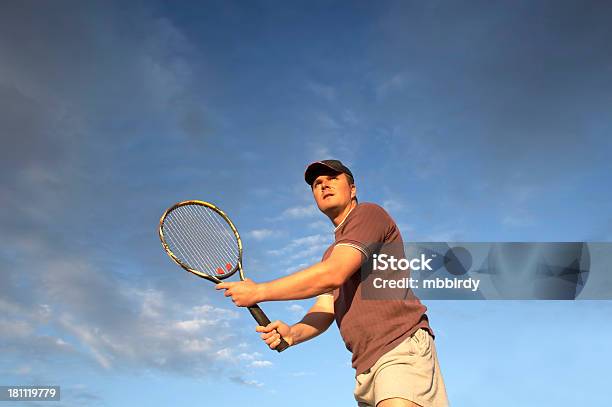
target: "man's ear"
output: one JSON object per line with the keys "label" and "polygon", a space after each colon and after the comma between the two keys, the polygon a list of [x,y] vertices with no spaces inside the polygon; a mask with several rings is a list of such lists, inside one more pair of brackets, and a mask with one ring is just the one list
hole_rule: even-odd
{"label": "man's ear", "polygon": [[357,185],[353,184],[351,186],[351,197],[352,199],[356,198],[356,186]]}

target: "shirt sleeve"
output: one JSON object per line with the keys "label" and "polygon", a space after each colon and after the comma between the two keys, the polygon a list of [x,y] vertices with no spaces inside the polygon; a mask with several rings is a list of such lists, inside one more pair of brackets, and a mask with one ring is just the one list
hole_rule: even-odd
{"label": "shirt sleeve", "polygon": [[354,247],[362,252],[367,259],[371,256],[374,248],[379,246],[384,243],[389,231],[394,225],[393,221],[383,208],[374,204],[364,204],[354,209],[355,213],[348,217],[335,244],[336,246],[343,245]]}

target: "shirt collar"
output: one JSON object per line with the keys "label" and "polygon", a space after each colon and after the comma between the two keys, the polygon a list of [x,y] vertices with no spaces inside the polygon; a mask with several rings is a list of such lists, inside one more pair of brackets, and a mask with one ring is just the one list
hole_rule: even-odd
{"label": "shirt collar", "polygon": [[351,209],[340,223],[335,227],[334,232],[335,233],[343,224],[351,213],[357,206],[357,205]]}

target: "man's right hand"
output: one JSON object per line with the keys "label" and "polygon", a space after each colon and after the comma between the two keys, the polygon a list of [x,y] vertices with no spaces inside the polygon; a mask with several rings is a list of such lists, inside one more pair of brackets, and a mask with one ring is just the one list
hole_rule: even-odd
{"label": "man's right hand", "polygon": [[277,320],[277,321],[272,322],[266,326],[257,326],[256,331],[261,333],[261,337],[264,341],[271,349],[275,349],[280,343],[280,337],[282,336],[285,341],[291,346],[293,345],[294,341],[291,335],[291,330],[290,326],[281,321]]}

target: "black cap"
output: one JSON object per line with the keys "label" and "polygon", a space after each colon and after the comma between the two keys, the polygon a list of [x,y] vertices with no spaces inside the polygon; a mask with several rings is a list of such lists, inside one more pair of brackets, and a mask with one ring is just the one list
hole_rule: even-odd
{"label": "black cap", "polygon": [[311,187],[316,178],[323,173],[328,172],[331,170],[337,173],[344,173],[348,175],[354,179],[353,175],[349,169],[343,165],[341,161],[337,160],[321,160],[323,161],[312,162],[307,168],[305,172],[305,180]]}

